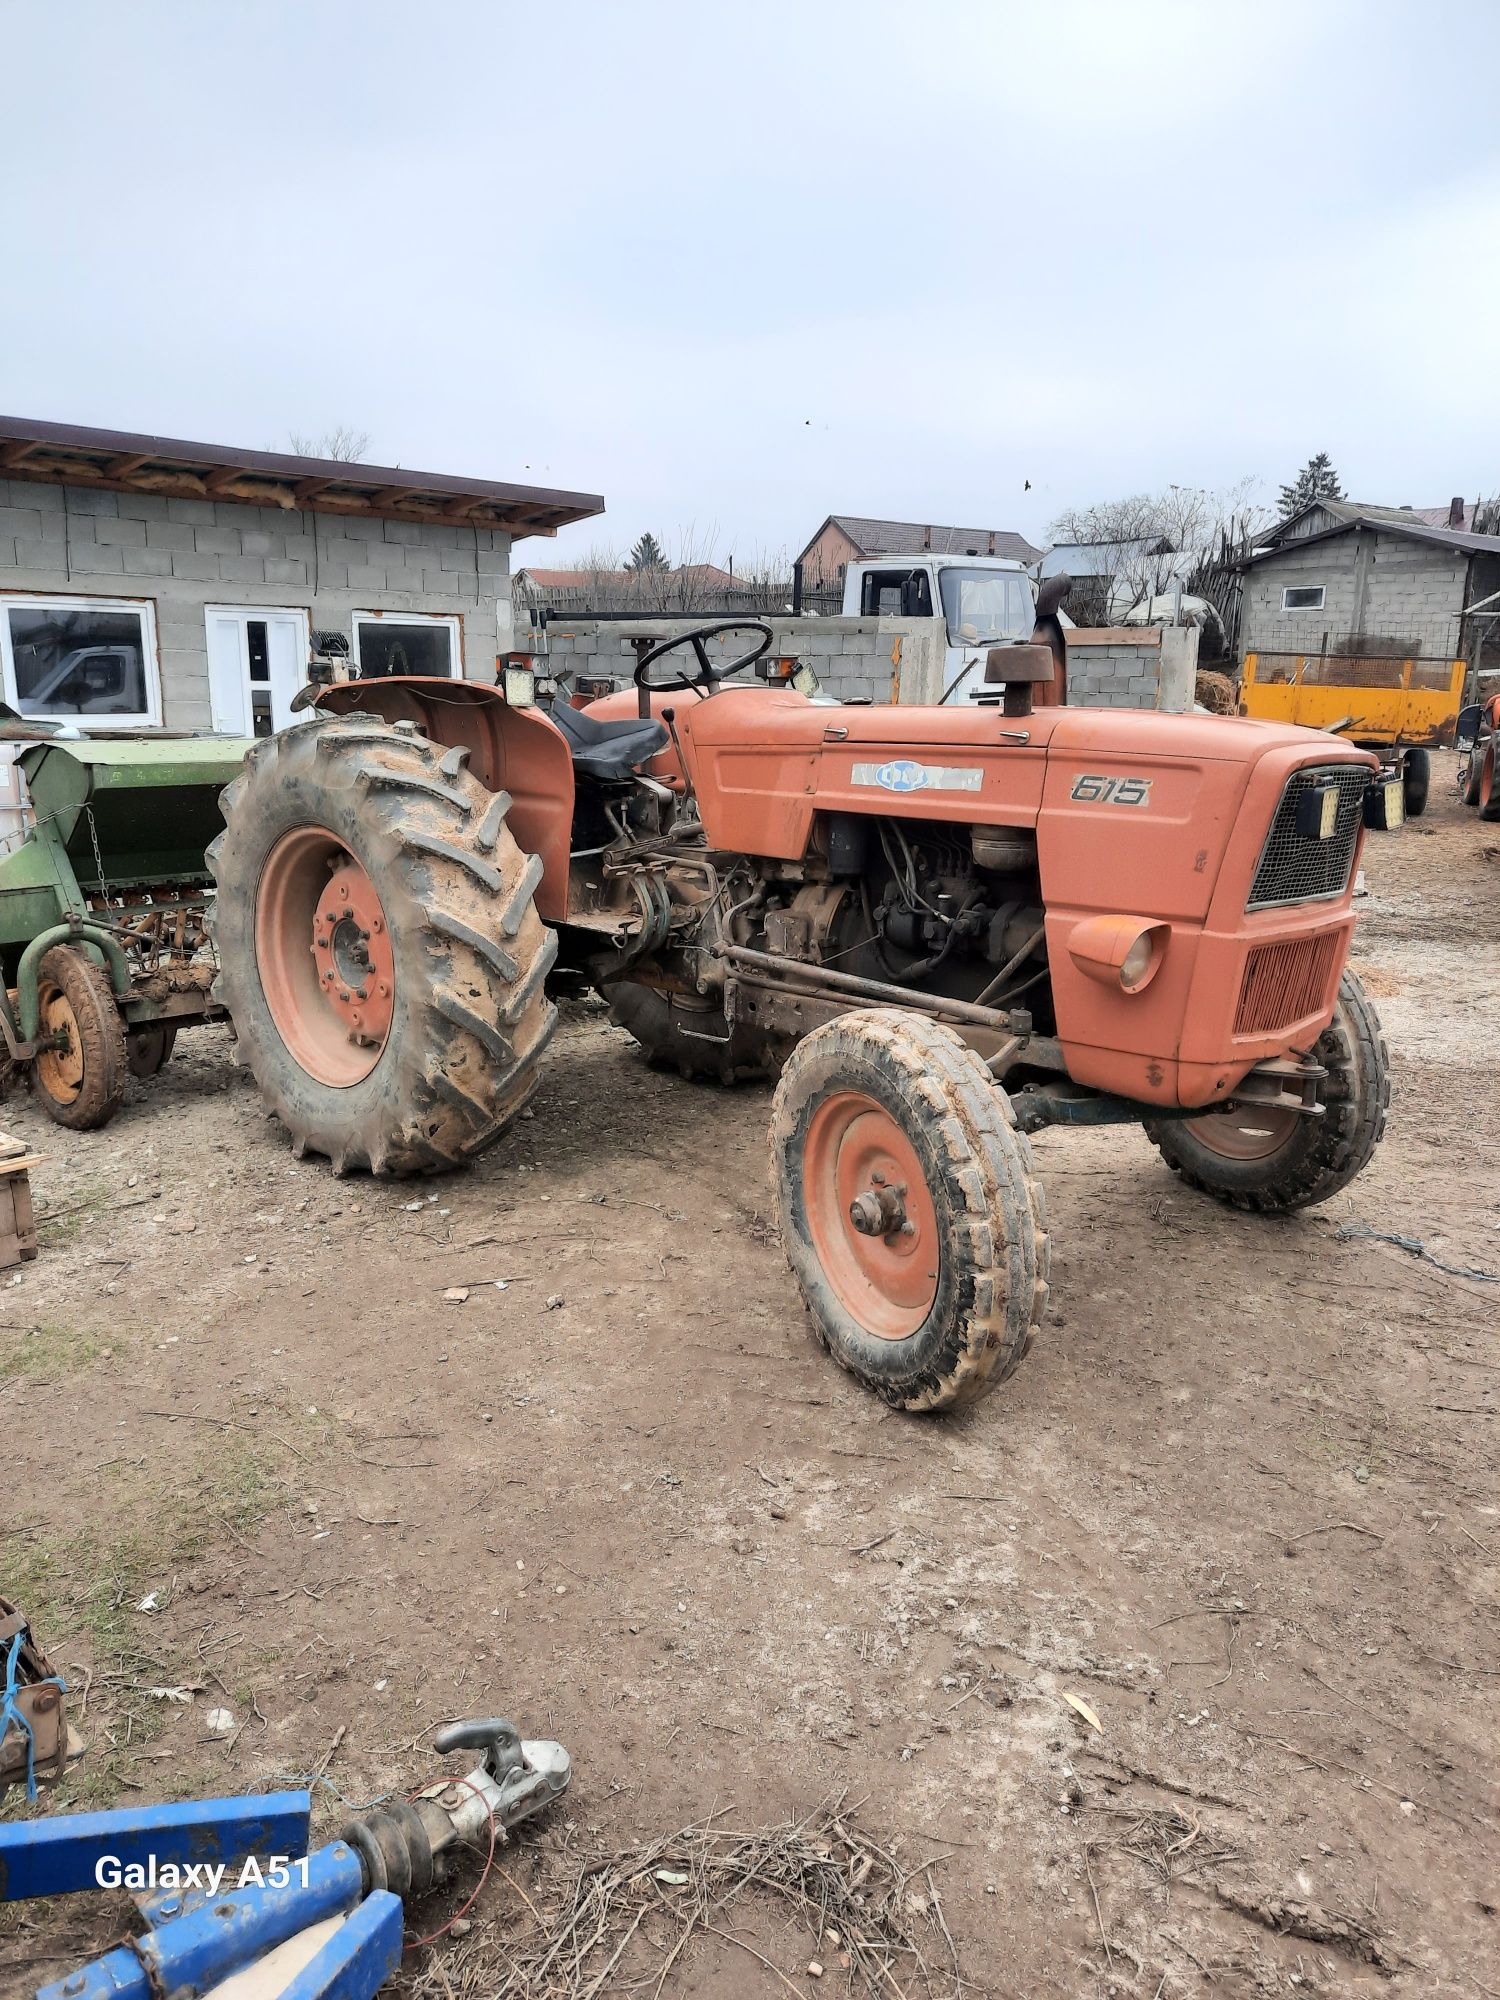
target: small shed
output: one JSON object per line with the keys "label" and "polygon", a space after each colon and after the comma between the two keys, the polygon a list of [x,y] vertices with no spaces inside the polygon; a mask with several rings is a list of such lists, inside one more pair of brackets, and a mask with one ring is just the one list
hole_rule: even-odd
{"label": "small shed", "polygon": [[1242,653],[1464,659],[1475,665],[1500,663],[1500,537],[1426,520],[1418,510],[1363,508],[1347,502],[1318,502],[1285,524],[1247,561],[1241,625]]}

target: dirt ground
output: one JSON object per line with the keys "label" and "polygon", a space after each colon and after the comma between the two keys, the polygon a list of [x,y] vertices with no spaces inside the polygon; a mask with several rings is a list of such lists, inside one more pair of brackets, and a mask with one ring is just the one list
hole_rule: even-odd
{"label": "dirt ground", "polygon": [[[1132,1128],[1040,1138],[1054,1246],[1051,1317],[1012,1383],[958,1421],[889,1413],[817,1351],[768,1219],[765,1090],[696,1086],[652,1071],[595,1007],[570,1002],[533,1109],[476,1169],[419,1187],[335,1179],[321,1162],[296,1163],[219,1031],[201,1031],[102,1135],[69,1136],[13,1096],[0,1120],[41,1149],[42,1256],[0,1285],[1,1591],[25,1602],[69,1682],[90,1751],[57,1803],[140,1802],[318,1772],[321,1828],[356,1802],[428,1781],[430,1729],[451,1715],[506,1713],[573,1752],[573,1791],[484,1884],[470,1932],[409,1955],[409,1986],[483,1996],[500,1986],[507,1942],[551,1915],[587,1860],[726,1810],[745,1829],[807,1813],[831,1797],[935,1886],[970,1990],[1001,1995],[1500,1993],[1497,1590],[1500,1586],[1500,1291],[1369,1237],[1365,1227],[1419,1237],[1442,1262],[1500,1272],[1500,834],[1457,808],[1443,759],[1426,820],[1369,844],[1356,961],[1380,1001],[1395,1070],[1390,1130],[1370,1170],[1334,1203],[1287,1222],[1241,1217],[1183,1190]],[[848,1991],[838,1951],[768,1905],[747,1929],[692,1942],[661,1990],[748,1996]],[[74,1904],[0,1917],[0,1991],[22,1992],[119,1932],[122,1905]],[[600,1992],[659,1975],[647,1923]],[[474,1886],[477,1862],[417,1914],[430,1929]],[[913,1959],[881,1991],[923,1991]]]}

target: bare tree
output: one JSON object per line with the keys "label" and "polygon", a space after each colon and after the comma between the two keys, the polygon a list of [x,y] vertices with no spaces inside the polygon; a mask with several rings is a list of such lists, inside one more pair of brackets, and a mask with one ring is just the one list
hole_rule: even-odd
{"label": "bare tree", "polygon": [[362,460],[371,443],[371,434],[341,424],[317,436],[291,431],[287,434],[290,452],[297,456],[344,462],[357,462]]}
{"label": "bare tree", "polygon": [[[1219,492],[1175,483],[1157,494],[1139,493],[1062,512],[1048,529],[1052,540],[1090,544],[1096,581],[1092,592],[1101,600],[1094,615],[1122,615],[1190,578],[1213,560],[1223,561],[1226,550],[1249,544],[1273,520],[1273,511],[1250,501],[1255,482],[1248,477]],[[1089,578],[1079,596],[1089,595]]]}

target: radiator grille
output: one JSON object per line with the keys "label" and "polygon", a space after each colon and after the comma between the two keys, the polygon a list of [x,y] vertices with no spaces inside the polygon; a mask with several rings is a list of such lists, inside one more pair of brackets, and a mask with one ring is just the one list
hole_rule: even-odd
{"label": "radiator grille", "polygon": [[1337,967],[1340,932],[1313,938],[1288,940],[1256,946],[1247,955],[1234,1026],[1235,1036],[1260,1036],[1276,1032],[1323,1009]]}
{"label": "radiator grille", "polygon": [[[1341,897],[1347,887],[1362,822],[1364,797],[1371,775],[1365,766],[1348,764],[1309,766],[1295,771],[1286,784],[1263,849],[1246,906],[1248,910]],[[1330,782],[1337,786],[1339,801],[1334,832],[1326,839],[1302,837],[1297,831],[1297,801],[1305,790]]]}

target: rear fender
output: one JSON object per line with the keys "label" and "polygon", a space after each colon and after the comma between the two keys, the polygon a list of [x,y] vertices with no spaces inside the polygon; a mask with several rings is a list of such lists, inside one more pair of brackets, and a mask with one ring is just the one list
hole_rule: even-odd
{"label": "rear fender", "polygon": [[541,916],[553,922],[566,921],[574,780],[571,756],[562,734],[537,710],[510,707],[497,687],[431,677],[387,677],[376,680],[340,682],[320,692],[316,709],[332,715],[364,715],[388,723],[415,721],[431,741],[446,748],[462,747],[470,751],[468,768],[489,791],[508,791],[513,802],[507,821],[521,849],[542,859],[543,875],[535,900]]}

